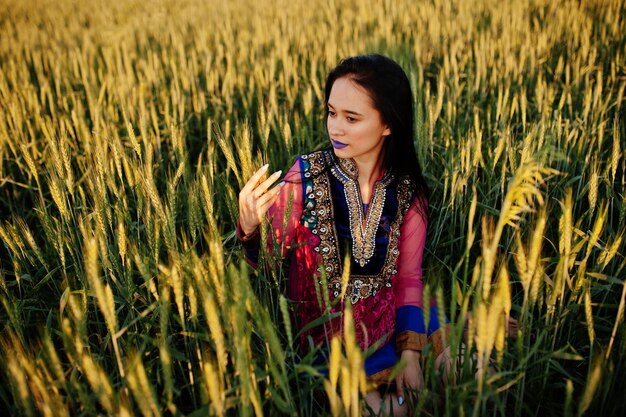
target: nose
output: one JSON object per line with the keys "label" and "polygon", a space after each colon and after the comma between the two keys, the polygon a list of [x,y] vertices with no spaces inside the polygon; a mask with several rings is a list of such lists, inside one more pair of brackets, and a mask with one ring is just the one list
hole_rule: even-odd
{"label": "nose", "polygon": [[335,137],[341,136],[344,134],[344,130],[336,120],[333,120],[329,118],[327,122],[327,128],[330,135],[330,136]]}

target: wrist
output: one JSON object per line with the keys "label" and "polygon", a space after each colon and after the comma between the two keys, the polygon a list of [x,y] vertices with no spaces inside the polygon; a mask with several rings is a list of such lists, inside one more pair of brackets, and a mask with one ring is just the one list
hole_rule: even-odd
{"label": "wrist", "polygon": [[417,363],[419,364],[421,357],[421,352],[416,350],[408,349],[406,349],[401,351],[401,359],[408,362]]}
{"label": "wrist", "polygon": [[245,226],[242,225],[241,227],[244,237],[248,237],[252,235],[257,231],[258,227],[258,226],[253,228]]}
{"label": "wrist", "polygon": [[258,233],[258,225],[256,228],[252,229],[249,228],[244,226],[241,221],[238,221],[238,231],[237,229],[238,238],[243,241],[247,241],[250,240],[255,237]]}

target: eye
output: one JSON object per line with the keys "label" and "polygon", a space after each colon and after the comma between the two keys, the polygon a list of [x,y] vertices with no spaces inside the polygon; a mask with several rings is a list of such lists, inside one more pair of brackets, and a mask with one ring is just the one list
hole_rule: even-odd
{"label": "eye", "polygon": [[328,115],[332,117],[334,117],[336,113],[333,110],[329,109],[328,110]]}
{"label": "eye", "polygon": [[353,123],[357,121],[358,120],[353,117],[349,116],[347,116],[346,119],[348,122]]}

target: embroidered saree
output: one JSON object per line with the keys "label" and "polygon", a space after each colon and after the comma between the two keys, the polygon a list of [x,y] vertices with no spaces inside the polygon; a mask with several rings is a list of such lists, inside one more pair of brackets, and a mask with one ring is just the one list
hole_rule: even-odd
{"label": "embroidered saree", "polygon": [[[443,348],[436,306],[422,301],[422,259],[425,243],[427,225],[410,179],[406,177],[398,177],[392,172],[383,173],[375,183],[369,205],[362,205],[354,160],[337,158],[331,150],[323,150],[299,157],[284,178],[285,183],[277,200],[268,211],[271,224],[267,241],[269,252],[288,261],[288,296],[294,303],[299,329],[324,314],[324,297],[320,297],[320,291],[327,290],[332,312],[341,312],[347,302],[352,306],[356,339],[364,351],[378,341],[380,347],[365,360],[366,373],[372,381],[387,382],[391,368],[399,361],[399,353],[406,348],[421,351],[429,342],[438,354]],[[316,345],[327,343],[332,335],[342,331],[342,318],[338,317],[303,333],[303,343],[309,336]],[[238,236],[242,243],[247,261],[256,269],[261,239],[258,230],[246,237],[238,226]],[[345,295],[341,299],[343,266],[346,255],[350,257],[350,274]],[[430,308],[429,323],[424,323],[423,308]],[[326,279],[322,280],[322,268]]]}

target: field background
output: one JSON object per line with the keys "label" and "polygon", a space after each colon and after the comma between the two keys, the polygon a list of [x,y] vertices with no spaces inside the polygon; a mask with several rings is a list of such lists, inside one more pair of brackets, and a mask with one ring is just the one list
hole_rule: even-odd
{"label": "field background", "polygon": [[[624,94],[626,86],[626,7],[623,1],[483,0],[311,1],[261,0],[206,1],[0,0],[0,400],[4,415],[88,416],[95,415],[359,415],[359,397],[368,389],[361,368],[364,354],[354,348],[348,312],[345,341],[333,340],[329,376],[297,348],[280,269],[248,270],[234,235],[238,189],[254,169],[269,161],[272,170],[287,169],[298,154],[327,146],[322,103],[325,74],[344,56],[379,51],[398,61],[411,77],[416,103],[416,147],[433,194],[425,265],[426,295],[434,295],[453,324],[450,346],[462,359],[456,383],[440,388],[441,374],[434,368],[432,354],[424,352],[427,389],[420,395],[416,413],[441,416],[624,415],[626,387],[625,277],[626,187]],[[509,314],[520,321],[517,339],[504,337],[505,319]],[[472,312],[465,350],[460,343],[465,313]],[[315,391],[329,398],[323,411]]]}

